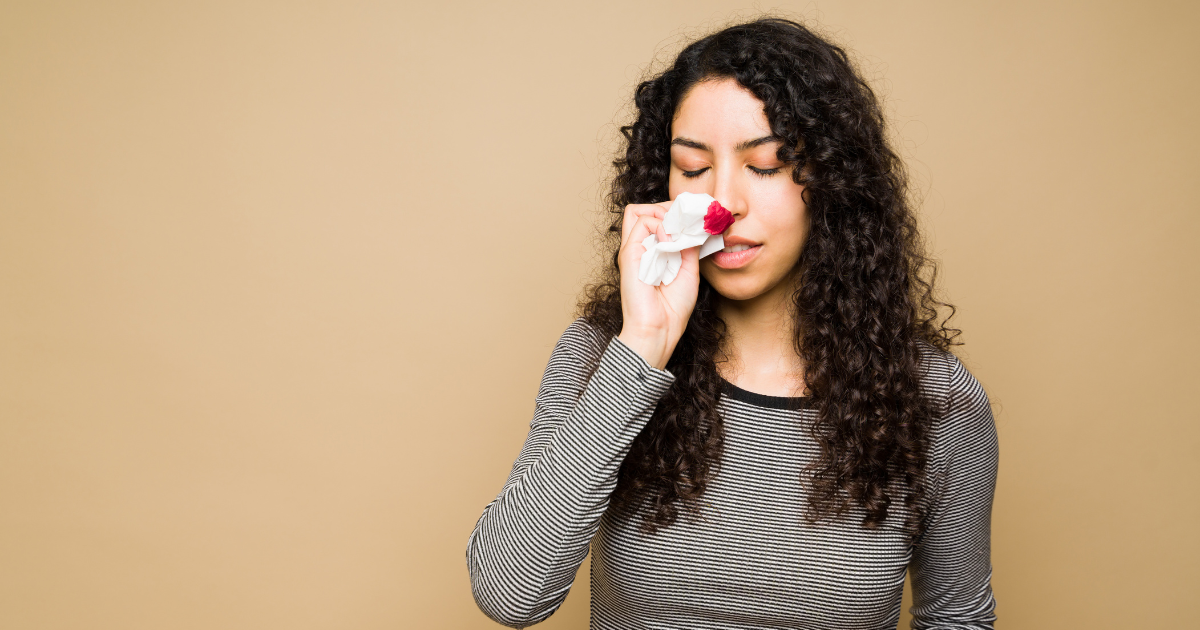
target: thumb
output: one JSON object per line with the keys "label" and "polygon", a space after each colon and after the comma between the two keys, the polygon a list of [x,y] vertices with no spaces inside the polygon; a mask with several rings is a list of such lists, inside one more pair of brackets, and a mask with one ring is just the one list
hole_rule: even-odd
{"label": "thumb", "polygon": [[699,251],[700,247],[692,247],[681,251],[682,261],[681,267],[685,269],[694,270],[698,271]]}

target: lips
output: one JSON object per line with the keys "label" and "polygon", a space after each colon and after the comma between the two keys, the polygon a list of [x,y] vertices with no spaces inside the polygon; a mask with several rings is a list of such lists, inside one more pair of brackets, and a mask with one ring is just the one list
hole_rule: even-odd
{"label": "lips", "polygon": [[762,245],[760,243],[744,237],[733,235],[723,236],[723,246],[726,248],[722,251],[729,251],[733,247],[743,245],[751,247]]}
{"label": "lips", "polygon": [[745,266],[757,256],[761,249],[761,244],[754,243],[747,240],[734,237],[725,240],[726,246],[721,251],[714,253],[711,257],[716,266],[723,269],[735,269]]}

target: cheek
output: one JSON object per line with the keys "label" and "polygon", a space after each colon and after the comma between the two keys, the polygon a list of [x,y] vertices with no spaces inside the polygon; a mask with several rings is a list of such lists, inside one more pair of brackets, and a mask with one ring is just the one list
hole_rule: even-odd
{"label": "cheek", "polygon": [[673,199],[678,196],[681,192],[702,193],[708,193],[703,177],[694,179],[689,179],[684,177],[673,169],[668,181],[668,199]]}
{"label": "cheek", "polygon": [[794,254],[793,258],[798,258],[807,240],[809,231],[809,227],[806,214],[801,213],[800,220],[793,223],[791,230],[794,240],[792,247]]}
{"label": "cheek", "polygon": [[777,191],[770,201],[772,210],[769,230],[777,237],[779,244],[786,244],[788,249],[794,249],[798,251],[806,239],[809,229],[809,220],[807,210],[800,193],[803,189],[798,187],[796,191],[789,190]]}

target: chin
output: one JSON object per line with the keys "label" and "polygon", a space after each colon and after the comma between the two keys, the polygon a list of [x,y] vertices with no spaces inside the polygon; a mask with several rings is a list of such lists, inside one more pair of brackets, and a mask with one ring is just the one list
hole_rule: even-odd
{"label": "chin", "polygon": [[[757,269],[757,274],[748,268],[733,270],[725,270],[711,263],[707,264],[701,260],[701,276],[725,299],[740,301],[752,300],[770,292],[782,291],[791,292],[784,285],[791,285],[794,281],[795,276],[793,272],[786,272],[779,276],[772,274],[770,269]],[[779,299],[789,299],[780,294]]]}
{"label": "chin", "polygon": [[718,270],[717,272],[704,275],[705,279],[710,283],[716,292],[726,299],[742,301],[753,299],[765,293],[768,288],[761,278],[740,274],[733,274]]}

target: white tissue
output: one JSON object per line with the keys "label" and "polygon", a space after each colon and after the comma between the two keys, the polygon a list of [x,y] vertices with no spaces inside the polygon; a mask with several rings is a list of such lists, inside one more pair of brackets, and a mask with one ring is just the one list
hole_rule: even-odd
{"label": "white tissue", "polygon": [[710,235],[704,229],[704,218],[714,200],[710,195],[682,192],[676,198],[664,218],[662,225],[667,234],[673,239],[669,242],[659,242],[654,234],[649,235],[641,242],[646,249],[641,259],[638,277],[642,282],[655,286],[672,282],[680,269],[682,261],[681,250],[700,245],[699,259],[724,248],[722,234]]}

